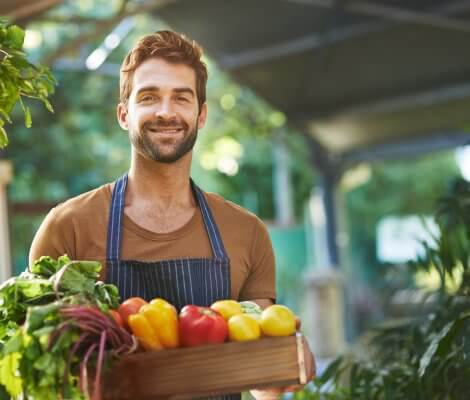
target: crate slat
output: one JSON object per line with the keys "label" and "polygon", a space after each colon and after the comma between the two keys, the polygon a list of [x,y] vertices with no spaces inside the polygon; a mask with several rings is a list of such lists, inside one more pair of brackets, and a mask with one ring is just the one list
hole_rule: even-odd
{"label": "crate slat", "polygon": [[297,350],[300,342],[299,337],[292,336],[280,338],[265,338],[251,342],[234,342],[215,345],[141,353],[123,357],[104,378],[103,400],[153,400],[157,398],[183,398],[233,393],[255,388],[285,386],[300,383],[304,366],[299,357],[301,352]]}

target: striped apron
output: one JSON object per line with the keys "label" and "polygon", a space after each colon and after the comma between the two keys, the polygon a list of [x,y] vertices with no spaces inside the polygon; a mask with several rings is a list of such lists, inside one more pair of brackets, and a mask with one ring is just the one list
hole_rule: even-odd
{"label": "striped apron", "polygon": [[[194,197],[201,212],[212,250],[213,258],[189,258],[146,262],[134,260],[121,260],[120,254],[122,239],[122,224],[124,213],[124,203],[127,180],[127,174],[117,180],[113,190],[108,224],[106,281],[117,286],[122,300],[136,296],[141,297],[148,301],[156,297],[163,298],[175,306],[179,310],[187,304],[192,304],[200,306],[210,306],[214,301],[231,298],[230,262],[224,247],[221,236],[203,193],[191,179],[191,187]],[[240,393],[217,397],[217,399],[237,400],[241,398]]]}

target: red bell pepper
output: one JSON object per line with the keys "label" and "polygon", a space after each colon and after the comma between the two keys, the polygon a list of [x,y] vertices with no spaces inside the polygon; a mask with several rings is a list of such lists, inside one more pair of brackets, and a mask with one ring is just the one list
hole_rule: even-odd
{"label": "red bell pepper", "polygon": [[186,305],[181,311],[179,317],[179,330],[180,342],[183,346],[188,347],[197,346],[206,344],[223,343],[226,339],[228,335],[228,327],[226,322],[222,316],[218,312],[207,307],[201,307],[193,305]]}

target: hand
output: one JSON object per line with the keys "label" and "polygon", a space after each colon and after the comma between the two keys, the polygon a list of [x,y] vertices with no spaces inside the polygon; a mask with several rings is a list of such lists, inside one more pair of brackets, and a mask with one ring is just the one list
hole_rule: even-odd
{"label": "hand", "polygon": [[[305,385],[301,384],[286,387],[278,388],[271,388],[260,390],[251,390],[250,392],[253,397],[257,400],[275,400],[279,398],[282,393],[289,392],[295,392],[299,391],[303,389]],[[314,357],[306,340],[305,337],[302,337],[305,364],[307,380],[307,383],[313,379],[316,375],[316,366],[315,362]]]}

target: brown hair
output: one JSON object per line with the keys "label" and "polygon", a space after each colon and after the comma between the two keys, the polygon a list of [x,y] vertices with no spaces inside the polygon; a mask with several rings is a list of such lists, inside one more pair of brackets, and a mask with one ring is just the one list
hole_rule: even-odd
{"label": "brown hair", "polygon": [[120,101],[126,106],[132,89],[132,83],[134,71],[145,61],[150,58],[157,57],[164,59],[168,62],[185,64],[193,69],[196,75],[196,91],[199,108],[199,111],[206,100],[207,66],[201,59],[203,51],[201,47],[194,41],[190,40],[181,34],[166,30],[162,30],[143,37],[130,51],[125,58],[121,66],[120,73]]}

